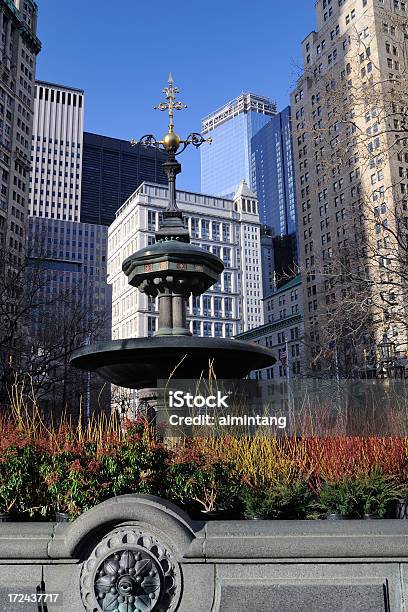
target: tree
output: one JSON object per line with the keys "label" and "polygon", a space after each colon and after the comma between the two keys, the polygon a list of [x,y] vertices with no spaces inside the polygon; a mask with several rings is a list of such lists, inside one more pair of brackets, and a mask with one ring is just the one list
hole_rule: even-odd
{"label": "tree", "polygon": [[7,402],[11,388],[17,379],[30,379],[26,388],[29,392],[27,399],[38,402],[48,412],[60,413],[65,411],[78,413],[81,403],[83,410],[91,395],[96,409],[98,396],[103,392],[105,401],[107,386],[96,377],[78,371],[70,367],[69,360],[74,350],[83,345],[108,336],[109,313],[93,304],[93,287],[86,275],[80,274],[68,284],[56,282],[62,271],[53,269],[53,262],[46,250],[37,243],[35,251],[26,254],[21,265],[12,269],[3,268],[3,272],[0,276],[0,391],[3,404]]}

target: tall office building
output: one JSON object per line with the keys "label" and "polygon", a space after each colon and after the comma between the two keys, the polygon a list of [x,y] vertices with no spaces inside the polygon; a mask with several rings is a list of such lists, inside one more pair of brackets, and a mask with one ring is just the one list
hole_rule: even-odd
{"label": "tall office building", "polygon": [[[28,252],[34,269],[38,270],[39,284],[36,296],[39,306],[30,312],[30,340],[36,364],[40,364],[47,353],[54,356],[53,371],[49,377],[58,384],[48,385],[49,389],[42,399],[44,406],[55,409],[62,401],[68,404],[70,411],[77,410],[82,395],[82,402],[90,410],[92,388],[92,410],[96,409],[101,386],[94,376],[88,378],[81,376],[67,366],[67,356],[77,345],[93,339],[109,339],[111,331],[111,289],[107,282],[107,249],[108,227],[92,223],[81,223],[81,206],[84,102],[83,90],[37,80],[34,110],[34,123],[32,141],[32,166],[30,184],[28,239]],[[62,326],[60,346],[54,345],[50,334],[56,317]],[[46,362],[44,368],[51,367]]]}
{"label": "tall office building", "polygon": [[264,295],[269,295],[280,285],[287,282],[289,277],[295,275],[297,266],[297,219],[295,173],[292,138],[291,111],[289,106],[275,116],[251,138],[251,171],[252,183],[257,195],[261,222],[264,226],[261,235]]}
{"label": "tall office building", "polygon": [[[107,281],[107,260],[106,256],[107,228],[103,226],[60,219],[50,219],[38,217],[29,217],[28,247],[32,264],[38,263],[44,272],[44,281],[38,288],[36,300],[40,305],[50,303],[52,313],[54,298],[56,309],[60,300],[69,308],[77,308],[76,320],[85,330],[88,311],[90,317],[99,316],[100,322],[95,335],[106,339],[110,337],[111,315],[111,291]],[[44,327],[48,319],[42,316],[41,306],[32,317],[31,328],[35,337],[39,340],[49,332]],[[78,308],[81,301],[84,306],[79,313]]]}
{"label": "tall office building", "polygon": [[[408,159],[406,144],[407,133],[401,122],[405,101],[398,95],[406,81],[407,33],[407,4],[398,0],[318,0],[316,4],[317,28],[302,41],[304,72],[292,94],[291,103],[295,134],[294,151],[296,166],[301,267],[304,271],[305,344],[308,352],[308,362],[315,370],[326,369],[328,361],[336,351],[342,369],[350,376],[372,353],[374,360],[379,340],[387,330],[398,349],[405,351],[408,338],[406,324],[399,326],[394,319],[395,306],[403,311],[404,305],[398,304],[396,284],[402,280],[394,263],[399,248],[394,239],[400,223],[405,223],[408,209],[404,195],[407,191]],[[343,313],[345,334],[330,342],[330,331],[339,328]],[[353,294],[359,291],[362,283],[368,293],[352,306]],[[361,284],[353,283],[348,272],[351,261],[353,274],[361,279]],[[363,321],[362,329],[354,331],[353,320]]]}
{"label": "tall office building", "polygon": [[248,185],[253,189],[251,170],[251,139],[276,113],[276,104],[268,98],[251,93],[244,93],[202,119],[202,133],[207,137],[212,137],[212,145],[206,144],[201,147],[201,192],[215,195],[230,196],[234,195],[241,180],[245,180]]}
{"label": "tall office building", "polygon": [[24,290],[21,272],[25,264],[25,252],[31,141],[33,114],[33,104],[36,63],[36,57],[42,46],[36,35],[37,25],[37,4],[31,0],[0,0],[0,308],[0,390],[1,400],[8,397],[9,385],[13,384],[15,370],[21,363],[21,345],[25,335],[22,318],[26,306],[21,299]]}
{"label": "tall office building", "polygon": [[[177,204],[184,214],[190,232],[191,242],[215,254],[223,260],[225,268],[218,283],[202,296],[190,297],[188,316],[192,333],[203,336],[228,337],[263,324],[260,251],[260,227],[256,198],[246,184],[242,182],[233,200],[182,191],[177,191]],[[122,262],[128,256],[154,242],[154,233],[158,228],[160,215],[168,203],[167,187],[144,182],[118,211],[114,222],[109,229],[109,251],[108,268],[109,280],[113,289],[113,304],[112,337],[116,339],[152,335],[156,328],[158,316],[158,304],[129,285],[122,269]]]}
{"label": "tall office building", "polygon": [[[81,202],[83,135],[84,111],[84,94],[83,90],[37,80],[36,87],[32,143],[32,166],[30,182],[30,216],[28,244],[30,257],[40,263],[46,272],[47,282],[39,289],[45,295],[71,293],[75,297],[83,296],[84,303],[89,304],[89,297],[93,295],[95,308],[105,314],[106,322],[100,333],[101,337],[109,337],[111,316],[110,289],[107,284],[107,227],[92,223],[80,222]],[[33,317],[32,330],[38,330],[41,326],[41,311],[37,310]]]}
{"label": "tall office building", "polygon": [[162,167],[163,162],[167,160],[165,153],[155,148],[147,148],[139,145],[131,146],[129,141],[122,140],[85,132],[83,156],[81,218],[81,222],[101,224],[109,226],[115,220],[116,212],[138,187],[144,181],[167,184],[167,179]]}
{"label": "tall office building", "polygon": [[0,57],[1,61],[0,94],[0,261],[11,266],[21,266],[25,241],[25,233],[28,208],[28,186],[30,167],[30,154],[33,113],[33,101],[35,84],[36,57],[42,47],[36,35],[37,23],[37,4],[29,0],[0,0]]}
{"label": "tall office building", "polygon": [[74,221],[80,221],[81,185],[84,108],[84,91],[43,81],[37,81],[35,89],[34,118],[32,141],[32,168],[30,188],[30,215],[47,218]]}
{"label": "tall office building", "polygon": [[252,138],[251,145],[251,183],[257,194],[260,218],[261,222],[271,228],[275,236],[284,236],[295,233],[297,229],[296,216],[296,193],[292,138],[290,105],[269,120]]}

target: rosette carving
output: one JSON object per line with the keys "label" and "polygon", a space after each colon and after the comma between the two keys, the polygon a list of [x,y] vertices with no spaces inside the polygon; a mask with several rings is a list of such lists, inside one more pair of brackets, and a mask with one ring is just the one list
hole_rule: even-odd
{"label": "rosette carving", "polygon": [[124,528],[109,534],[99,543],[83,566],[81,576],[81,595],[87,612],[161,612],[174,610],[179,598],[181,581],[179,567],[169,551],[152,535],[130,528]]}

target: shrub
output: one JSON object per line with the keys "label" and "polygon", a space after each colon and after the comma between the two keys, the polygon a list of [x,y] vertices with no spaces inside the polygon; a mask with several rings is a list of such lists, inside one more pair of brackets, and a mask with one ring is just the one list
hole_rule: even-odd
{"label": "shrub", "polygon": [[207,511],[221,510],[226,511],[234,509],[237,503],[240,485],[238,480],[231,471],[231,466],[225,465],[219,462],[208,464],[201,464],[195,461],[187,461],[179,463],[172,463],[169,467],[167,475],[166,496],[175,503],[179,502],[193,510],[199,509]]}
{"label": "shrub", "polygon": [[358,512],[360,517],[369,514],[375,515],[381,518],[388,516],[395,516],[395,507],[399,499],[406,494],[406,487],[402,485],[398,485],[394,477],[384,475],[379,472],[375,472],[358,480]]}
{"label": "shrub", "polygon": [[313,497],[311,492],[304,482],[295,482],[291,484],[279,484],[262,490],[246,487],[242,494],[242,499],[245,518],[280,519],[278,518],[291,519],[305,519],[308,515]]}
{"label": "shrub", "polygon": [[365,476],[359,476],[355,478],[347,478],[336,482],[326,483],[321,488],[318,499],[318,508],[325,513],[334,513],[353,518],[362,518],[367,514],[372,514],[382,518],[395,514],[395,505],[404,494],[406,487],[397,484],[395,478],[381,473],[377,470]]}
{"label": "shrub", "polygon": [[350,518],[358,516],[358,502],[359,486],[357,482],[351,479],[342,479],[336,482],[325,482],[319,491],[317,503],[314,507],[324,515],[331,514],[336,514]]}
{"label": "shrub", "polygon": [[[37,464],[35,448],[31,444],[18,446],[14,445],[7,448],[2,452],[0,459],[0,512],[10,512],[17,513],[25,511],[29,508],[38,504],[40,496],[38,472],[36,468]],[[33,510],[30,514],[34,514]]]}

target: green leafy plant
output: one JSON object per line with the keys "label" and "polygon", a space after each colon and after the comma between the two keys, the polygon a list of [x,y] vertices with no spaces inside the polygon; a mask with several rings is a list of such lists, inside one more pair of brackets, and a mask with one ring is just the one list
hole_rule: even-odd
{"label": "green leafy plant", "polygon": [[352,518],[362,518],[368,514],[377,516],[381,518],[392,515],[395,505],[407,489],[396,482],[394,477],[383,474],[375,469],[371,474],[344,479],[336,482],[325,483],[320,490],[317,507],[324,513],[329,514],[333,513]]}
{"label": "green leafy plant", "polygon": [[319,491],[317,503],[315,505],[316,509],[323,515],[334,514],[340,515],[344,517],[354,517],[358,516],[359,483],[352,479],[344,479],[334,482],[325,482]]}
{"label": "green leafy plant", "polygon": [[18,446],[14,445],[4,450],[0,458],[0,512],[6,513],[13,512],[21,512],[33,504],[33,500],[37,500],[39,495],[38,476],[36,469],[36,453],[35,448],[31,445],[24,445]]}
{"label": "green leafy plant", "polygon": [[359,516],[371,514],[381,518],[392,515],[398,501],[406,492],[406,488],[396,483],[395,478],[383,474],[375,470],[373,473],[358,480],[359,486],[359,495],[358,499],[359,505]]}
{"label": "green leafy plant", "polygon": [[230,466],[217,462],[201,465],[193,460],[179,463],[172,463],[169,467],[167,477],[167,496],[174,502],[180,502],[186,506],[195,506],[208,512],[219,510],[229,510],[233,508],[236,502],[240,486],[238,481],[231,471]]}
{"label": "green leafy plant", "polygon": [[311,492],[304,482],[295,482],[290,484],[280,483],[262,490],[250,487],[246,487],[243,491],[241,497],[243,508],[245,518],[251,518],[274,519],[282,518],[289,519],[303,519],[307,516],[313,497]]}

